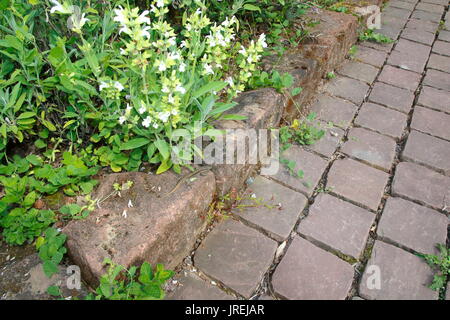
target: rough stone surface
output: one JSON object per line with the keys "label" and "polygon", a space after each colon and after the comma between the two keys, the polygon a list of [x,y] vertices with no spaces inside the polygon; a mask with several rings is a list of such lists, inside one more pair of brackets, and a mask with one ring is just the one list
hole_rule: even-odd
{"label": "rough stone surface", "polygon": [[411,124],[411,127],[417,130],[445,139],[450,140],[450,115],[439,111],[430,110],[430,109],[416,106],[418,107],[415,107]]}
{"label": "rough stone surface", "polygon": [[[293,173],[289,172],[285,165],[280,163],[280,167],[276,175],[270,176],[270,178],[289,186],[294,189],[303,193],[308,196],[310,196],[320,179],[327,165],[327,161],[319,156],[304,150],[297,146],[291,146],[288,150],[284,151],[280,158],[295,161],[296,165]],[[297,170],[303,170],[304,177],[300,178],[294,175],[299,171]]]}
{"label": "rough stone surface", "polygon": [[433,46],[432,51],[433,52],[443,55],[448,56],[450,56],[450,43],[442,41],[436,41]]}
{"label": "rough stone surface", "polygon": [[436,247],[436,243],[445,243],[447,236],[447,229],[448,219],[442,214],[436,211],[403,199],[390,197],[387,201],[385,206],[378,226],[377,233],[384,240],[396,243],[421,253],[434,254],[438,254]]}
{"label": "rough stone surface", "polygon": [[167,293],[166,300],[234,300],[234,297],[225,293],[224,291],[217,287],[202,279],[193,273],[189,272],[184,272],[186,273],[181,273],[174,277],[173,280],[178,281],[176,287]]}
{"label": "rough stone surface", "polygon": [[354,61],[346,63],[338,69],[338,73],[345,76],[361,81],[371,84],[375,79],[378,73],[378,69],[368,64],[363,63]]}
{"label": "rough stone surface", "polygon": [[450,31],[441,30],[439,33],[438,38],[440,40],[450,42]]}
{"label": "rough stone surface", "polygon": [[375,218],[375,214],[330,195],[321,193],[317,197],[313,205],[310,207],[308,216],[300,222],[298,229],[299,233],[308,239],[315,240],[320,242],[331,248],[339,251],[344,254],[349,255],[358,259],[363,250],[369,234],[369,230]]}
{"label": "rough stone surface", "polygon": [[427,67],[445,72],[450,73],[450,57],[435,54],[431,54]]}
{"label": "rough stone surface", "polygon": [[[103,264],[104,258],[109,258],[115,262],[127,267],[147,261],[153,264],[162,263],[168,268],[172,268],[179,264],[190,251],[194,245],[197,237],[203,230],[206,224],[205,214],[215,191],[215,181],[214,176],[211,171],[197,174],[195,181],[184,182],[169,198],[163,195],[170,191],[177,183],[181,177],[170,171],[160,175],[151,175],[141,172],[132,172],[108,175],[102,179],[94,197],[102,199],[113,192],[113,183],[123,184],[127,181],[133,181],[133,185],[130,189],[121,191],[121,196],[112,196],[102,203],[101,208],[94,211],[86,219],[70,222],[62,231],[68,235],[67,246],[69,255],[76,265],[80,266],[84,279],[92,284],[98,283],[98,279],[105,271]],[[134,207],[127,207],[130,199]],[[125,209],[128,216],[122,215]],[[188,172],[184,169],[183,174]]]}
{"label": "rough stone surface", "polygon": [[450,178],[417,164],[406,162],[402,162],[398,164],[393,181],[392,190],[392,194],[408,198],[430,206],[437,209],[442,209],[445,207],[450,205]]}
{"label": "rough stone surface", "polygon": [[423,81],[423,84],[450,92],[450,74],[446,73],[436,70],[428,69]]}
{"label": "rough stone surface", "polygon": [[352,157],[363,161],[377,168],[388,172],[390,169],[394,160],[396,144],[394,140],[386,136],[361,128],[352,128],[349,133],[347,141],[343,145],[341,149],[342,152]]}
{"label": "rough stone surface", "polygon": [[252,294],[262,279],[274,259],[274,255],[277,248],[277,243],[273,240],[264,236],[259,232],[236,221],[229,219],[215,228],[206,238],[198,248],[194,257],[194,264],[203,272],[210,277],[230,288],[248,299]]}
{"label": "rough stone surface", "polygon": [[440,24],[431,22],[415,19],[411,19],[407,22],[406,27],[408,28],[435,33],[438,29]]}
{"label": "rough stone surface", "polygon": [[378,82],[376,82],[369,97],[369,101],[380,104],[404,113],[408,113],[413,104],[414,96],[413,92],[405,89],[399,88],[393,86]]}
{"label": "rough stone surface", "polygon": [[390,1],[388,4],[388,8],[393,7],[410,10],[413,10],[415,5],[414,3],[411,3],[403,1]]}
{"label": "rough stone surface", "polygon": [[400,39],[395,47],[395,49],[390,55],[387,61],[390,65],[398,66],[403,69],[410,70],[415,72],[422,73],[424,69],[430,53],[431,49],[430,47],[425,45],[414,42],[404,39]]}
{"label": "rough stone surface", "polygon": [[450,113],[450,104],[447,102],[450,101],[450,92],[426,86],[423,86],[421,91],[419,95],[418,104],[434,109]]}
{"label": "rough stone surface", "polygon": [[[418,4],[417,3],[416,9],[439,14],[442,15],[443,11],[444,13],[444,8],[443,6],[429,3],[422,2]],[[448,3],[447,4],[448,6]]]}
{"label": "rough stone surface", "polygon": [[405,19],[409,17],[412,11],[393,7],[384,13],[384,16],[391,16],[401,18],[405,18]]}
{"label": "rough stone surface", "polygon": [[388,177],[387,173],[381,171],[351,159],[343,159],[334,162],[328,174],[328,180],[327,187],[331,188],[331,191],[336,194],[351,200],[372,210],[377,210],[381,200]]}
{"label": "rough stone surface", "polygon": [[407,124],[407,116],[404,114],[394,110],[389,109],[379,105],[371,103],[364,103],[361,108],[356,119],[355,120],[355,124],[372,130],[392,137],[398,139],[402,136],[403,131]]}
{"label": "rough stone surface", "polygon": [[415,10],[412,15],[411,17],[414,18],[421,20],[428,21],[436,23],[440,23],[439,22],[441,18],[441,14],[437,13],[427,12],[428,11]]}
{"label": "rough stone surface", "polygon": [[337,299],[341,300],[345,299],[352,283],[354,271],[350,264],[347,263],[330,253],[319,248],[307,241],[299,237],[295,237],[282,260],[275,270],[272,279],[272,284],[275,291],[280,296],[288,299],[303,300],[319,299],[323,300],[332,299]]}
{"label": "rough stone surface", "polygon": [[326,121],[331,121],[335,125],[345,129],[348,127],[354,116],[357,110],[357,106],[353,104],[338,98],[332,97],[323,94],[318,97],[316,102],[312,106],[310,110],[317,113],[319,119]]}
{"label": "rough stone surface", "polygon": [[381,51],[360,45],[360,46],[357,47],[357,51],[354,60],[369,64],[378,68],[382,67],[385,61],[387,56],[386,52]]}
{"label": "rough stone surface", "polygon": [[402,33],[401,36],[403,38],[421,43],[425,44],[426,45],[432,45],[434,41],[435,37],[434,33],[416,29],[410,28],[405,28]]}
{"label": "rough stone surface", "polygon": [[337,127],[328,127],[328,125],[321,125],[321,127],[325,132],[324,136],[318,141],[313,144],[308,146],[303,146],[309,150],[312,150],[318,153],[327,157],[331,157],[333,153],[334,153],[344,134],[343,130]]}
{"label": "rough stone surface", "polygon": [[397,87],[398,87],[410,90],[415,91],[420,83],[421,75],[417,73],[386,65],[382,70],[377,80]]}
{"label": "rough stone surface", "polygon": [[375,49],[381,51],[387,52],[391,51],[392,47],[393,47],[393,43],[378,43],[369,41],[366,41],[361,43],[361,45],[362,45],[369,48]]}
{"label": "rough stone surface", "polygon": [[418,163],[442,172],[446,175],[450,175],[450,142],[413,130],[412,130],[408,138],[406,146],[402,154],[402,159]]}
{"label": "rough stone surface", "polygon": [[[434,300],[438,298],[438,293],[428,288],[427,284],[431,283],[433,272],[422,259],[414,255],[396,247],[377,240],[373,249],[371,258],[368,262],[364,273],[360,283],[359,292],[360,296],[366,299],[383,300]],[[379,268],[381,281],[379,289],[375,288],[370,289],[368,284],[374,284],[370,277],[374,271],[370,266],[375,266]]]}
{"label": "rough stone surface", "polygon": [[277,241],[285,241],[294,227],[307,201],[306,197],[301,194],[281,185],[278,183],[260,176],[257,176],[252,184],[250,184],[246,192],[247,196],[240,204],[242,209],[236,208],[233,213],[238,216],[247,223],[257,228],[261,228]]}
{"label": "rough stone surface", "polygon": [[360,81],[345,77],[338,76],[330,81],[327,86],[326,89],[327,92],[338,97],[343,98],[356,104],[360,104],[363,100],[369,88],[368,85]]}

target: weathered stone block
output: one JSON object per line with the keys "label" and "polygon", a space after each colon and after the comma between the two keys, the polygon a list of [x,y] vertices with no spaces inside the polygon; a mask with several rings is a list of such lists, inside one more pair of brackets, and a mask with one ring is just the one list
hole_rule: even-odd
{"label": "weathered stone block", "polygon": [[445,139],[450,140],[450,115],[439,111],[430,110],[430,109],[416,106],[418,107],[415,107],[411,124],[411,128]]}
{"label": "weathered stone block", "polygon": [[369,97],[369,101],[380,104],[404,113],[408,113],[412,106],[414,98],[414,93],[405,89],[395,87],[380,82],[376,82],[371,93]]}
{"label": "weathered stone block", "polygon": [[324,121],[331,122],[335,125],[345,129],[349,126],[357,110],[357,106],[351,103],[338,98],[328,96],[324,94],[321,94],[311,108],[311,111],[317,113],[319,119]]}

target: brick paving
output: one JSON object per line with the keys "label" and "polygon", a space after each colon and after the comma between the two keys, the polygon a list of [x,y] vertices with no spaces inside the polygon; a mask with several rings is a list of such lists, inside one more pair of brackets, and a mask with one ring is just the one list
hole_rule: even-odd
{"label": "brick paving", "polygon": [[[438,299],[439,293],[428,288],[434,272],[417,254],[422,253],[436,253],[436,243],[448,243],[450,196],[450,17],[447,0],[392,0],[383,12],[381,32],[397,40],[392,44],[360,43],[354,57],[336,70],[337,77],[328,82],[311,107],[323,123],[332,123],[334,127],[326,129],[325,137],[313,146],[293,146],[281,156],[297,163],[295,170],[303,170],[304,178],[295,177],[283,165],[274,176],[258,176],[248,186],[246,197],[233,212],[233,217],[219,224],[202,240],[193,257],[194,270],[202,276],[185,276],[180,278],[184,285],[171,297],[181,299],[305,299]],[[450,283],[443,298],[450,298]]]}

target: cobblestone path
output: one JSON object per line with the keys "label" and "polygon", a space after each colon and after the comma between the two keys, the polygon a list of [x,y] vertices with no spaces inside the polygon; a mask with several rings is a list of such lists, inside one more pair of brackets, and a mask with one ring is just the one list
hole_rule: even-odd
{"label": "cobblestone path", "polygon": [[[275,176],[258,176],[249,187],[249,193],[279,207],[251,206],[252,200],[246,200],[250,206],[235,212],[235,218],[221,223],[202,241],[193,258],[193,271],[179,276],[180,287],[169,297],[177,299],[391,299],[438,299],[438,293],[428,288],[434,272],[414,253],[436,253],[435,244],[448,242],[448,213],[450,209],[450,14],[447,0],[394,0],[389,3],[382,16],[383,26],[379,32],[397,40],[392,44],[361,43],[358,47],[357,54],[337,71],[338,76],[329,82],[312,107],[322,121],[335,123],[323,139],[309,149],[296,146],[290,148],[283,156],[296,162],[305,175],[303,179],[294,178],[282,167]],[[450,296],[450,287],[447,291],[447,300]]]}

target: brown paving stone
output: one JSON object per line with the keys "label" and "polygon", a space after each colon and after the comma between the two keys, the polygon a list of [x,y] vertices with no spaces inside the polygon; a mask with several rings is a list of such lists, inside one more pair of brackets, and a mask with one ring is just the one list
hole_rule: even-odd
{"label": "brown paving stone", "polygon": [[406,162],[400,162],[397,167],[393,181],[392,190],[392,194],[408,198],[428,205],[434,208],[441,209],[450,204],[450,178],[436,172],[423,166],[414,163]]}
{"label": "brown paving stone", "polygon": [[[424,260],[408,252],[386,243],[376,240],[371,257],[367,264],[366,268],[360,283],[359,290],[360,296],[366,299],[383,300],[436,300],[439,294],[426,286],[432,281],[433,273]],[[380,274],[380,289],[368,287],[373,284],[375,272],[370,266],[378,267]]]}
{"label": "brown paving stone", "polygon": [[371,103],[364,103],[361,108],[355,121],[356,125],[370,129],[383,134],[388,135],[399,140],[407,123],[407,116],[404,114],[394,110],[389,109],[379,105]]}
{"label": "brown paving stone", "polygon": [[[383,13],[383,17],[390,16],[401,18],[405,18],[405,19],[409,17],[411,13],[411,10],[409,10],[398,8],[393,7],[391,8],[390,8],[384,12]],[[382,17],[382,22],[383,20],[383,18]]]}
{"label": "brown paving stone", "polygon": [[430,53],[431,49],[430,47],[425,45],[414,42],[404,39],[400,39],[397,44],[394,51],[390,55],[387,60],[388,64],[394,65],[406,70],[416,71],[414,72],[422,73],[424,69]]}
{"label": "brown paving stone", "polygon": [[407,22],[406,27],[409,28],[424,31],[430,32],[434,34],[438,29],[440,24],[436,23],[430,22],[417,19],[411,19]]}
{"label": "brown paving stone", "polygon": [[438,39],[444,41],[450,42],[450,31],[440,30],[442,31],[439,31]]}
{"label": "brown paving stone", "polygon": [[388,179],[388,174],[384,172],[351,159],[343,159],[334,162],[328,174],[328,178],[327,187],[331,188],[332,193],[336,194],[368,208],[373,210],[377,210],[384,192],[384,189]]}
{"label": "brown paving stone", "polygon": [[392,165],[393,160],[394,160],[396,144],[394,140],[383,135],[361,128],[352,128],[349,133],[348,139],[341,148],[342,152],[354,158],[356,158],[373,166],[385,171],[389,171]]}
{"label": "brown paving stone", "polygon": [[434,41],[435,37],[435,34],[430,32],[415,29],[411,28],[405,28],[401,34],[401,38],[403,38],[421,43],[422,43],[426,45],[432,45]]}
{"label": "brown paving stone", "polygon": [[423,83],[425,85],[448,91],[450,92],[450,74],[435,70],[427,70],[427,72],[424,78]]}
{"label": "brown paving stone", "polygon": [[433,254],[437,254],[436,243],[446,243],[447,233],[448,218],[444,215],[436,211],[403,199],[390,197],[387,201],[385,206],[378,226],[377,233],[384,240],[396,243],[421,253]]}
{"label": "brown paving stone", "polygon": [[236,299],[232,296],[227,294],[216,286],[213,285],[194,274],[186,271],[186,274],[178,274],[173,278],[178,282],[177,286],[174,291],[167,292],[166,300],[232,300]]}
{"label": "brown paving stone", "polygon": [[428,12],[426,11],[419,10],[415,10],[412,15],[411,17],[414,18],[421,20],[429,21],[432,22],[439,23],[439,22],[441,18],[441,14]]}
{"label": "brown paving stone", "polygon": [[313,205],[310,207],[308,216],[300,222],[298,229],[299,233],[308,239],[312,239],[318,241],[335,250],[358,259],[361,255],[364,249],[369,233],[369,231],[375,218],[373,213],[330,195],[321,193],[317,197]]}
{"label": "brown paving stone", "polygon": [[422,3],[417,4],[416,9],[434,13],[437,13],[441,15],[444,11],[445,8],[443,6],[434,4],[421,2]]}
{"label": "brown paving stone", "polygon": [[417,58],[422,58],[426,57],[430,54],[431,48],[428,46],[414,42],[411,41],[406,39],[400,39],[396,45],[395,50],[401,52],[408,53],[413,51],[417,54]]}
{"label": "brown paving stone", "polygon": [[257,287],[273,260],[277,247],[277,243],[259,232],[232,219],[228,219],[220,224],[212,230],[198,248],[194,257],[194,265],[210,277],[220,282],[247,298],[249,298]]}
{"label": "brown paving stone", "polygon": [[432,53],[430,57],[427,67],[430,68],[442,71],[448,73],[450,73],[450,57],[440,55]]}
{"label": "brown paving stone", "polygon": [[388,52],[390,52],[394,44],[392,43],[379,43],[368,41],[364,41],[366,42],[361,42],[361,45],[366,47],[381,51]]}
{"label": "brown paving stone", "polygon": [[440,5],[445,6],[449,4],[448,1],[449,0],[422,0],[423,3],[427,3],[436,4]]}
{"label": "brown paving stone", "polygon": [[270,178],[280,182],[288,186],[309,196],[311,195],[320,179],[327,165],[327,161],[319,156],[305,150],[295,145],[283,152],[280,158],[295,161],[296,165],[295,169],[295,173],[302,169],[304,173],[304,178],[300,178],[291,174],[284,164],[280,164],[277,174],[270,176]]}
{"label": "brown paving stone", "polygon": [[402,1],[390,1],[388,4],[388,8],[394,7],[403,9],[412,10],[414,9],[415,5],[415,3],[408,2]]}
{"label": "brown paving stone", "polygon": [[351,265],[340,259],[332,254],[317,247],[311,243],[299,237],[295,237],[288,249],[286,254],[274,272],[272,279],[272,284],[275,292],[279,295],[288,299],[303,300],[322,300],[337,299],[341,300],[345,299],[352,283],[354,271]]}
{"label": "brown paving stone", "polygon": [[331,157],[337,148],[344,135],[344,131],[337,127],[328,127],[324,125],[322,127],[325,132],[324,136],[318,141],[313,144],[308,146],[303,146],[308,149],[316,152],[327,157]]}
{"label": "brown paving stone", "polygon": [[416,107],[414,111],[412,120],[411,124],[411,128],[439,137],[450,140],[450,115],[437,111],[431,110],[427,108],[420,107]]}
{"label": "brown paving stone", "polygon": [[369,97],[369,101],[380,104],[399,111],[404,113],[408,113],[411,109],[414,98],[414,93],[408,90],[395,87],[380,82],[376,82]]}
{"label": "brown paving stone", "polygon": [[434,109],[439,110],[450,113],[450,104],[447,102],[450,101],[450,92],[445,91],[426,86],[423,86],[421,91],[419,95],[418,104]]}
{"label": "brown paving stone", "polygon": [[406,160],[418,163],[442,172],[447,175],[450,175],[450,142],[425,134],[412,130],[408,138],[406,146],[402,154],[402,158]]}
{"label": "brown paving stone", "polygon": [[399,87],[413,91],[415,91],[419,85],[421,77],[421,75],[417,73],[387,65],[383,67],[383,68],[377,80],[394,86]]}
{"label": "brown paving stone", "polygon": [[[270,236],[278,241],[284,241],[289,235],[297,221],[307,201],[306,197],[301,194],[281,185],[275,181],[267,179],[261,176],[257,176],[252,184],[248,187],[247,192],[251,195],[249,199],[243,200],[240,204],[246,206],[242,209],[233,210],[233,213],[252,226],[265,230]],[[269,206],[261,205],[255,205],[261,202]],[[251,197],[256,197],[257,202]]]}
{"label": "brown paving stone", "polygon": [[378,69],[368,64],[363,63],[354,61],[352,61],[344,64],[337,70],[339,74],[358,80],[371,84],[375,79],[378,73]]}
{"label": "brown paving stone", "polygon": [[443,55],[448,56],[450,56],[450,43],[443,41],[436,41],[433,46],[432,51],[433,52]]}
{"label": "brown paving stone", "polygon": [[357,51],[355,55],[355,60],[358,61],[372,65],[376,67],[381,68],[383,65],[386,59],[387,55],[387,53],[382,51],[363,46],[357,46]]}
{"label": "brown paving stone", "polygon": [[357,106],[353,104],[338,98],[328,96],[324,94],[318,96],[318,98],[316,102],[311,106],[311,111],[317,113],[318,118],[322,120],[327,121],[333,122],[333,124],[342,128],[347,128],[352,120],[357,110]]}
{"label": "brown paving stone", "polygon": [[381,29],[378,29],[376,32],[384,35],[392,39],[392,40],[396,40],[399,36],[401,32],[402,28],[402,26],[396,25],[382,25]]}
{"label": "brown paving stone", "polygon": [[338,97],[343,98],[352,102],[356,104],[360,104],[363,100],[369,88],[368,85],[360,81],[345,77],[338,76],[329,82],[326,88],[326,91],[331,94]]}
{"label": "brown paving stone", "polygon": [[[382,28],[386,27],[393,28],[400,32],[401,30],[405,25],[408,19],[407,17],[399,17],[391,14],[390,15],[388,11],[387,12],[383,12],[381,22],[382,20]],[[397,8],[393,8],[393,10],[400,10]],[[379,30],[378,28],[376,32],[379,32],[380,28]],[[399,9],[403,12],[405,10]]]}

